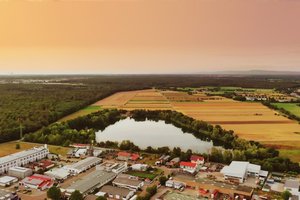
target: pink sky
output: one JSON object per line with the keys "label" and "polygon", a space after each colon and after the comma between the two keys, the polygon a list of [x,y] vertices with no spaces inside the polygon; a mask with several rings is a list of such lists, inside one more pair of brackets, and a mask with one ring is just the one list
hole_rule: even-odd
{"label": "pink sky", "polygon": [[281,70],[300,70],[300,1],[296,0],[162,0],[113,0],[79,1],[48,1],[0,1],[0,74],[7,73],[187,73],[223,70],[239,70],[258,69]]}

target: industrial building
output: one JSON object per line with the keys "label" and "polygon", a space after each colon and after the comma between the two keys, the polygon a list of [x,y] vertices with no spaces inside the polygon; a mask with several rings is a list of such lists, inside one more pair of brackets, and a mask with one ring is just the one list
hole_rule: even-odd
{"label": "industrial building", "polygon": [[168,187],[176,189],[180,189],[185,187],[186,186],[185,183],[178,181],[172,180],[168,180],[167,182],[166,180],[165,186]]}
{"label": "industrial building", "polygon": [[118,174],[122,173],[123,172],[127,171],[128,167],[127,166],[127,162],[120,163],[110,162],[105,162],[101,164],[96,166],[96,170],[103,170],[108,172],[112,172]]}
{"label": "industrial building", "polygon": [[53,178],[54,179],[59,180],[63,180],[67,179],[70,175],[70,174],[69,170],[68,170],[64,168],[54,168],[44,173],[46,175]]}
{"label": "industrial building", "polygon": [[103,170],[95,170],[89,174],[79,179],[67,188],[61,190],[68,196],[70,195],[76,190],[80,191],[83,195],[85,195],[91,191],[96,190],[94,189],[99,188],[113,180],[113,179],[118,175],[112,172],[108,172]]}
{"label": "industrial building", "polygon": [[8,174],[10,176],[12,176],[22,179],[26,177],[31,176],[33,174],[32,169],[21,167],[11,167],[10,169],[9,167]]}
{"label": "industrial building", "polygon": [[45,146],[38,147],[34,147],[34,148],[19,152],[0,158],[0,173],[4,173],[8,172],[9,168],[13,167],[22,166],[23,166],[31,162],[35,162],[36,161],[45,158],[49,153],[49,149],[48,151],[47,145],[43,145]]}
{"label": "industrial building", "polygon": [[221,171],[227,181],[228,180],[235,182],[243,183],[247,177],[248,176],[252,176],[259,177],[261,170],[261,166],[252,164],[248,162],[240,161],[232,161],[230,165],[228,166],[223,167],[223,168]]}
{"label": "industrial building", "polygon": [[52,186],[54,182],[52,178],[48,176],[38,174],[34,174],[34,175],[25,178],[18,184],[26,186],[30,188],[44,190],[49,188],[52,187]]}
{"label": "industrial building", "polygon": [[18,195],[14,192],[8,191],[9,190],[0,189],[0,199],[3,200],[19,200],[19,199]]}
{"label": "industrial building", "polygon": [[113,199],[124,200],[129,200],[133,195],[134,197],[135,192],[130,190],[126,188],[114,187],[115,186],[105,185],[107,186],[103,186],[100,191],[95,195],[98,196],[106,196]]}
{"label": "industrial building", "polygon": [[64,166],[64,169],[66,169],[72,174],[78,174],[87,170],[94,166],[95,166],[100,163],[101,163],[102,159],[97,157],[88,157],[78,162],[71,165]]}
{"label": "industrial building", "polygon": [[12,184],[17,182],[19,180],[15,177],[7,176],[2,176],[4,177],[0,177],[0,186],[6,187],[12,185]]}
{"label": "industrial building", "polygon": [[135,191],[143,187],[144,183],[144,182],[138,179],[138,177],[131,176],[126,174],[121,174],[117,176],[117,178],[111,183],[115,186],[129,189]]}

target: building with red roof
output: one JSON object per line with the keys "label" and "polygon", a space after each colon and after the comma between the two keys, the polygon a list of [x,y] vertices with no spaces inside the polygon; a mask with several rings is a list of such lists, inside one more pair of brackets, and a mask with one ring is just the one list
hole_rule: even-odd
{"label": "building with red roof", "polygon": [[204,157],[195,155],[192,155],[190,159],[192,163],[197,163],[199,165],[203,165],[205,161]]}
{"label": "building with red roof", "polygon": [[53,185],[54,181],[51,177],[43,175],[38,174],[34,174],[34,175],[25,178],[18,184],[31,188],[43,190],[50,188]]}
{"label": "building with red roof", "polygon": [[198,170],[199,172],[199,165],[197,163],[187,162],[182,162],[184,161],[180,162],[180,168],[185,172],[187,172],[193,174],[197,172]]}
{"label": "building with red roof", "polygon": [[122,161],[126,161],[130,160],[134,161],[138,160],[140,156],[138,155],[140,154],[133,154],[126,152],[119,152],[118,155],[117,159]]}

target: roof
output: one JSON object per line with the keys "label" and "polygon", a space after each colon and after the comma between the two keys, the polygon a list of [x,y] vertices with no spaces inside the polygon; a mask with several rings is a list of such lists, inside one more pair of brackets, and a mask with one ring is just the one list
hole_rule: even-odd
{"label": "roof", "polygon": [[260,165],[257,165],[249,163],[247,167],[247,170],[250,172],[260,173],[261,167]]}
{"label": "roof", "polygon": [[8,183],[19,179],[15,178],[17,177],[6,176],[4,176],[0,178],[0,183]]}
{"label": "roof", "polygon": [[129,157],[131,156],[131,154],[127,152],[118,152],[118,156]]}
{"label": "roof", "polygon": [[136,178],[136,177],[125,174],[122,174],[118,175],[116,179],[112,182],[116,184],[128,185],[136,187],[138,187],[143,181],[138,180],[138,178]]}
{"label": "roof", "polygon": [[86,167],[87,166],[91,165],[95,163],[99,163],[103,160],[101,158],[95,157],[88,157],[78,162],[71,165],[66,166],[64,167],[71,168],[75,169],[80,170]]}
{"label": "roof", "polygon": [[175,162],[176,163],[180,162],[180,158],[178,157],[173,158],[170,162]]}
{"label": "roof", "polygon": [[22,172],[33,171],[31,169],[22,167],[13,167],[9,168],[9,171],[15,171]]}
{"label": "roof", "polygon": [[294,180],[290,179],[288,180],[286,180],[284,187],[289,188],[299,189],[299,187],[300,185],[298,180]]}
{"label": "roof", "polygon": [[131,154],[131,160],[135,160],[134,161],[138,159],[140,157],[139,154]]}
{"label": "roof", "polygon": [[260,170],[259,176],[266,177],[267,177],[269,172],[264,170]]}
{"label": "roof", "polygon": [[100,192],[102,192],[113,195],[120,195],[121,197],[125,197],[132,191],[126,188],[123,188],[111,186],[110,185],[106,185],[104,186],[100,189]]}
{"label": "roof", "polygon": [[228,166],[223,167],[223,170],[222,168],[221,173],[225,174],[226,175],[237,177],[244,177],[246,173],[248,164],[249,164],[249,162],[237,161],[232,161],[230,165]]}
{"label": "roof", "polygon": [[55,178],[62,179],[63,179],[69,176],[70,174],[68,170],[64,168],[54,168],[44,173],[47,175]]}
{"label": "roof", "polygon": [[204,161],[204,157],[195,155],[192,155],[190,159],[192,161],[198,161],[199,160]]}
{"label": "roof", "polygon": [[191,168],[195,168],[197,164],[196,163],[186,162],[182,162],[184,161],[180,162],[180,166],[191,167]]}
{"label": "roof", "polygon": [[8,155],[8,156],[1,157],[0,160],[0,164],[1,164],[12,161],[18,159],[34,154],[47,149],[45,146],[41,146],[39,147],[34,147],[34,148],[23,151]]}
{"label": "roof", "polygon": [[115,178],[116,174],[111,172],[107,172],[102,170],[95,170],[89,174],[81,178],[80,178],[66,189],[68,192],[72,192],[76,190],[79,190],[82,194],[86,193],[90,190],[96,187],[100,187],[110,181],[114,178]]}

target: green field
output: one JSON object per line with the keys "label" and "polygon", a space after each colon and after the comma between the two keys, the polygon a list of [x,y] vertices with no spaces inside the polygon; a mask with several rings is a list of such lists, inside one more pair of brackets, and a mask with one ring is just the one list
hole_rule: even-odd
{"label": "green field", "polygon": [[300,164],[300,149],[280,149],[279,152],[280,152],[280,156],[289,158],[295,162],[299,162]]}
{"label": "green field", "polygon": [[283,109],[295,115],[296,116],[300,117],[300,108],[299,103],[272,103],[272,105],[273,105],[280,109]]}
{"label": "green field", "polygon": [[90,114],[94,112],[96,112],[102,110],[102,107],[101,106],[91,105],[89,106],[88,106],[80,110],[65,117],[59,120],[60,121],[66,121],[77,118],[78,117]]}
{"label": "green field", "polygon": [[131,171],[127,172],[129,175],[136,176],[140,178],[145,178],[145,179],[147,178],[151,180],[152,180],[158,175],[156,174],[150,173],[138,171]]}

